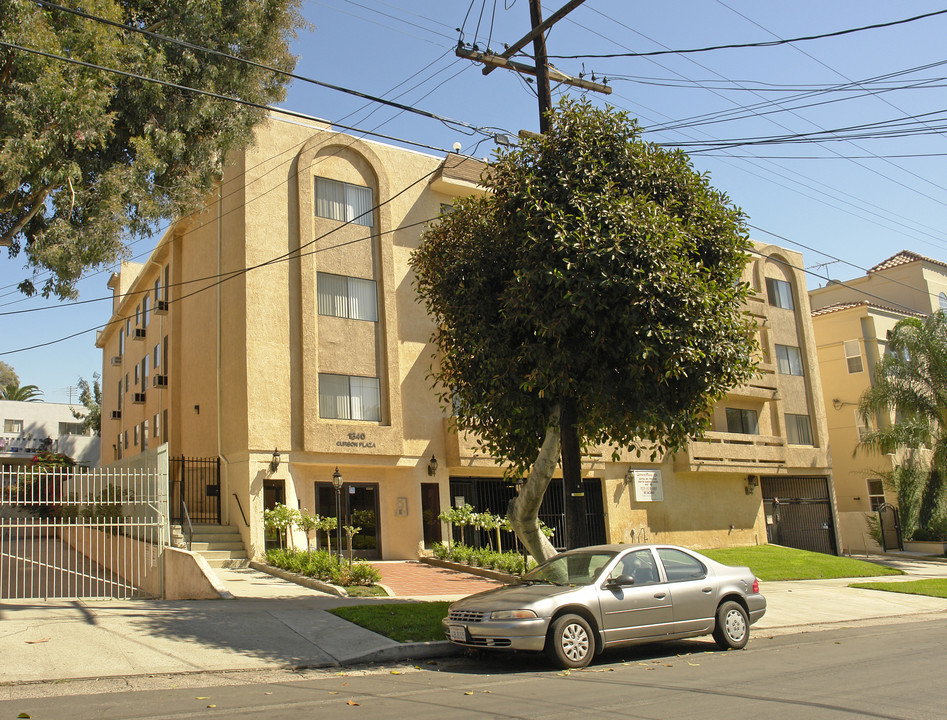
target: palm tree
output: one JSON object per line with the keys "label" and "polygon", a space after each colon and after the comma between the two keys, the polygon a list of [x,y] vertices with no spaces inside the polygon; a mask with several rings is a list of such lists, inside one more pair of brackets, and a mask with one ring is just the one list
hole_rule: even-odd
{"label": "palm tree", "polygon": [[18,381],[12,382],[0,387],[0,399],[16,401],[26,401],[33,402],[42,401],[41,397],[44,393],[35,385],[20,386]]}
{"label": "palm tree", "polygon": [[[877,430],[868,433],[862,441],[864,445],[890,454],[902,449],[918,460],[922,448],[929,451],[929,473],[922,495],[918,521],[921,528],[929,528],[942,516],[947,478],[947,316],[939,311],[925,318],[913,317],[900,320],[889,334],[887,354],[877,363],[874,383],[865,392],[860,401],[859,411],[867,426],[871,427],[875,418],[882,419]],[[884,420],[894,414],[894,421],[886,424]]]}

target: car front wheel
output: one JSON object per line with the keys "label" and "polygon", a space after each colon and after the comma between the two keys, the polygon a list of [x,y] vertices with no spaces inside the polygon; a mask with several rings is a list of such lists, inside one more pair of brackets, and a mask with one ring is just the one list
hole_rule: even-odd
{"label": "car front wheel", "polygon": [[716,624],[713,634],[714,639],[719,646],[724,649],[742,649],[747,644],[749,636],[749,620],[746,610],[738,603],[734,601],[726,601],[719,606],[716,616]]}
{"label": "car front wheel", "polygon": [[579,616],[570,614],[561,616],[554,621],[551,626],[547,643],[547,652],[551,660],[563,668],[579,668],[587,666],[591,661],[594,651],[594,640],[591,629],[586,620]]}

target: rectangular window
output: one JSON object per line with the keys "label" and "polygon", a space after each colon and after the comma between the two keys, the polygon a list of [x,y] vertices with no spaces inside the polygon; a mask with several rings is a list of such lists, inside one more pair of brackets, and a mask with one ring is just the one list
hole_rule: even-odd
{"label": "rectangular window", "polygon": [[145,355],[141,362],[141,388],[142,392],[146,392],[148,388],[149,370],[149,356]]}
{"label": "rectangular window", "polygon": [[162,442],[166,443],[168,440],[168,410],[166,409],[162,411],[162,424],[161,428],[162,434]]}
{"label": "rectangular window", "polygon": [[378,378],[361,377],[329,374],[319,374],[319,405],[321,418],[334,419],[359,420],[381,422],[380,383]]}
{"label": "rectangular window", "polygon": [[128,432],[126,429],[123,433],[123,446],[126,451],[129,447],[129,443]]}
{"label": "rectangular window", "polygon": [[769,304],[776,307],[787,309],[794,309],[791,287],[789,283],[785,281],[772,278],[766,278],[766,284]]}
{"label": "rectangular window", "polygon": [[72,435],[83,435],[88,434],[83,430],[82,423],[59,422],[59,436]]}
{"label": "rectangular window", "polygon": [[141,376],[140,371],[141,367],[139,363],[134,366],[134,384],[135,386],[139,385]]}
{"label": "rectangular window", "polygon": [[117,438],[117,442],[115,447],[116,449],[116,456],[118,460],[122,459],[123,454],[122,433],[118,433]]}
{"label": "rectangular window", "polygon": [[126,317],[125,335],[130,337],[131,335],[131,317],[128,317],[127,319]]}
{"label": "rectangular window", "polygon": [[160,436],[159,427],[160,429],[159,420],[160,415],[156,413],[153,417],[153,435],[154,439],[158,440]]}
{"label": "rectangular window", "polygon": [[318,313],[322,315],[377,322],[376,281],[319,272],[317,276],[317,297]]}
{"label": "rectangular window", "polygon": [[163,293],[163,300],[168,301],[169,274],[170,275],[169,265],[165,265],[163,271],[163,285],[162,289]]}
{"label": "rectangular window", "polygon": [[133,429],[133,444],[135,447],[139,446],[140,440],[140,426],[136,424]]}
{"label": "rectangular window", "polygon": [[141,305],[137,305],[135,312],[135,323],[136,327],[140,326],[141,322]]}
{"label": "rectangular window", "polygon": [[141,424],[141,448],[143,452],[148,449],[149,442],[148,425],[148,420],[144,420]]}
{"label": "rectangular window", "polygon": [[154,289],[154,301],[156,305],[161,298],[160,294],[161,290],[161,280],[160,276],[155,280]]}
{"label": "rectangular window", "polygon": [[5,419],[3,429],[4,433],[23,433],[23,420],[19,419]]}
{"label": "rectangular window", "polygon": [[160,359],[160,343],[158,343],[154,346],[153,355],[153,367],[157,370],[161,366]]}
{"label": "rectangular window", "polygon": [[129,389],[129,374],[125,372],[124,381],[124,392],[127,393]]}
{"label": "rectangular window", "polygon": [[119,343],[118,354],[120,358],[123,355],[124,351],[124,333],[123,329],[119,329]]}
{"label": "rectangular window", "polygon": [[373,201],[371,188],[345,183],[316,176],[315,181],[316,207],[315,216],[372,227],[373,223],[372,211]]}
{"label": "rectangular window", "polygon": [[881,479],[872,478],[867,480],[868,495],[871,509],[874,512],[881,510],[885,504],[884,485]]}
{"label": "rectangular window", "polygon": [[120,379],[118,382],[118,396],[117,409],[120,410],[122,409],[123,393],[123,384]]}
{"label": "rectangular window", "polygon": [[799,347],[775,344],[775,347],[779,374],[784,374],[802,376],[803,372],[801,353]]}
{"label": "rectangular window", "polygon": [[856,340],[844,341],[844,351],[849,375],[863,372],[862,358],[860,348],[860,343]]}
{"label": "rectangular window", "polygon": [[168,352],[168,337],[167,335],[163,337],[162,346],[162,353],[161,364],[164,369],[164,374],[168,374],[169,367],[168,363],[169,359]]}
{"label": "rectangular window", "polygon": [[146,294],[143,299],[142,308],[143,306],[142,315],[142,327],[147,327],[149,322],[150,297]]}
{"label": "rectangular window", "polygon": [[785,414],[787,442],[792,445],[812,445],[811,427],[808,415],[790,414]]}
{"label": "rectangular window", "polygon": [[726,408],[727,432],[734,433],[754,435],[758,434],[758,415],[756,410],[744,409]]}

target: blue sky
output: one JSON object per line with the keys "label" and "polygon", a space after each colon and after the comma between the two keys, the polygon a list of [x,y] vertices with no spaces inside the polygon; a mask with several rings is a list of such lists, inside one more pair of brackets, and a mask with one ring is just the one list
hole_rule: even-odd
{"label": "blue sky", "polygon": [[[563,72],[608,77],[613,95],[587,94],[594,103],[608,102],[638,117],[647,140],[673,145],[690,143],[694,165],[748,214],[754,238],[804,252],[810,288],[825,283],[817,275],[849,280],[902,248],[947,261],[947,175],[943,171],[947,145],[942,115],[947,68],[943,39],[947,34],[947,14],[901,25],[777,46],[630,58],[550,59]],[[453,55],[460,27],[465,41],[500,51],[529,30],[528,0],[307,0],[303,12],[313,26],[296,39],[297,74],[395,100],[477,127],[510,133],[538,129],[537,102],[531,85],[505,69],[483,77],[481,67]],[[890,22],[945,9],[939,3],[829,0],[766,4],[747,0],[670,0],[660,3],[588,0],[552,29],[547,42],[550,56],[653,52],[788,39]],[[112,268],[97,269],[80,284],[80,305],[20,297],[14,287],[27,273],[20,258],[0,257],[0,359],[14,366],[23,384],[39,384],[49,402],[67,402],[68,388],[102,368],[92,329],[108,320],[111,305],[106,283]],[[282,107],[347,125],[449,150],[456,141],[479,157],[488,157],[495,145],[485,136],[295,80]],[[816,143],[756,144],[709,151],[714,142],[812,133],[880,122],[918,134]],[[73,334],[77,337],[33,350],[10,352]],[[149,241],[132,246],[132,257],[147,256]],[[557,10],[565,0],[546,1],[544,14]],[[581,92],[558,86],[553,96]]]}

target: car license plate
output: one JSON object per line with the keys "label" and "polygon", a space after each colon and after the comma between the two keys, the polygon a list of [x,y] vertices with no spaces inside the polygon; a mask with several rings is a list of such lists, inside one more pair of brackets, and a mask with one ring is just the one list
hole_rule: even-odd
{"label": "car license plate", "polygon": [[449,628],[450,638],[452,641],[463,642],[467,642],[467,632],[465,626],[455,625],[451,625]]}

